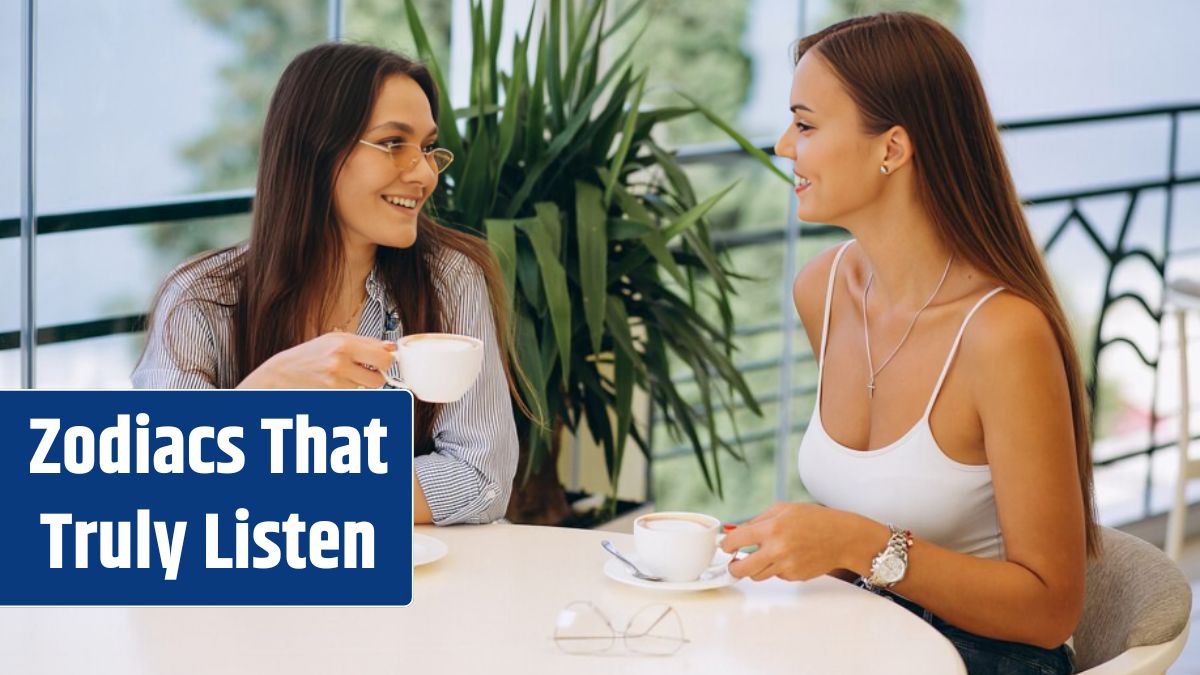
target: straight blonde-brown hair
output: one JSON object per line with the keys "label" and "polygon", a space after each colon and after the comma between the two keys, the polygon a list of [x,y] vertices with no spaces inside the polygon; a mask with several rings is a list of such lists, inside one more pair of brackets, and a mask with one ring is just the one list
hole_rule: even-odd
{"label": "straight blonde-brown hair", "polygon": [[1100,552],[1094,504],[1088,402],[1081,367],[1064,311],[1026,220],[1004,156],[1000,139],[977,71],[965,47],[949,30],[930,18],[904,11],[853,18],[836,24],[798,41],[794,56],[796,63],[808,52],[816,53],[829,65],[856,104],[868,134],[879,135],[896,125],[904,128],[912,140],[918,198],[931,217],[938,235],[953,253],[1002,283],[1008,290],[1036,305],[1050,322],[1067,376],[1074,432],[1077,471],[1084,502],[1087,551],[1092,557]]}

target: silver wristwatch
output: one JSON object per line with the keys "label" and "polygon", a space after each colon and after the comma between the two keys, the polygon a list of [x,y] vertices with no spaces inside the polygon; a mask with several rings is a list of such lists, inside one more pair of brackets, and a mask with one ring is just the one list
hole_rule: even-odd
{"label": "silver wristwatch", "polygon": [[889,524],[891,535],[885,547],[872,561],[870,576],[863,580],[864,586],[869,589],[876,588],[890,588],[903,579],[906,575],[908,563],[908,548],[912,543],[911,532],[899,529]]}

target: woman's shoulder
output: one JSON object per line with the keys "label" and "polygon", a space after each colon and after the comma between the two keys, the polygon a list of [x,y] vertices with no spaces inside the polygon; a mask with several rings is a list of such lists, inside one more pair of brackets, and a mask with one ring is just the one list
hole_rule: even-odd
{"label": "woman's shoulder", "polygon": [[435,277],[440,285],[446,288],[459,289],[478,285],[484,283],[484,271],[480,265],[467,254],[459,250],[448,247],[441,247],[433,255]]}
{"label": "woman's shoulder", "polygon": [[236,303],[237,296],[236,273],[240,266],[246,245],[242,245],[219,250],[207,252],[191,258],[177,266],[167,276],[162,285],[161,293],[164,300],[170,299],[174,303],[196,300],[224,304]]}
{"label": "woman's shoulder", "polygon": [[822,316],[831,272],[835,260],[843,248],[847,247],[847,242],[839,242],[809,260],[798,272],[793,283],[793,296],[796,309],[802,320],[807,323]]}
{"label": "woman's shoulder", "polygon": [[[996,292],[979,305],[964,335],[964,340],[969,338],[983,346],[1000,347],[1026,343],[1030,339],[1042,335],[1053,336],[1052,326],[1048,317],[1034,302],[1007,289]],[[987,296],[986,292],[980,299]]]}
{"label": "woman's shoulder", "polygon": [[1061,356],[1051,320],[1035,302],[1007,290],[996,293],[980,305],[964,330],[960,349],[961,357],[983,372],[993,368],[1004,368],[1022,363],[1049,359],[1061,364]]}
{"label": "woman's shoulder", "polygon": [[438,270],[447,273],[477,273],[481,272],[478,265],[464,252],[449,246],[441,246],[435,251],[434,258]]}

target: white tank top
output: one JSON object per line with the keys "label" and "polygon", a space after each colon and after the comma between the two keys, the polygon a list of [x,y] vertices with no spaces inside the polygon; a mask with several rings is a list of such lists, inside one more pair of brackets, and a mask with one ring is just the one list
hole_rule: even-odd
{"label": "white tank top", "polygon": [[998,522],[989,465],[965,465],[948,457],[940,448],[930,428],[930,415],[967,325],[979,306],[1004,288],[995,288],[977,302],[962,323],[922,417],[904,436],[883,448],[861,451],[838,444],[825,430],[821,418],[821,391],[833,293],[838,266],[851,240],[838,251],[830,271],[821,340],[816,403],[811,420],[799,448],[798,465],[801,481],[815,500],[828,507],[848,511],[913,532],[918,537],[948,549],[978,557],[1003,560],[1006,554]]}

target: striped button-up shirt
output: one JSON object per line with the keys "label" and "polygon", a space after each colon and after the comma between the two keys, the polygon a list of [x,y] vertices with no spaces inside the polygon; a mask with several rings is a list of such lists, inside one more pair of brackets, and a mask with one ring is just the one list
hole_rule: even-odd
{"label": "striped button-up shirt", "polygon": [[[445,331],[477,337],[485,343],[485,354],[480,377],[461,400],[443,405],[433,431],[434,452],[414,458],[414,468],[436,524],[485,523],[501,518],[507,507],[518,457],[518,443],[510,398],[483,272],[463,254],[449,250],[442,255],[434,278],[449,320]],[[236,387],[231,309],[221,305],[231,305],[237,299],[237,288],[222,275],[210,276],[211,271],[233,263],[240,249],[215,256],[185,272],[172,274],[163,290],[143,357],[131,377],[135,388],[188,389]],[[385,289],[372,272],[366,283],[368,296],[356,334],[393,341],[403,335],[398,315]]]}

